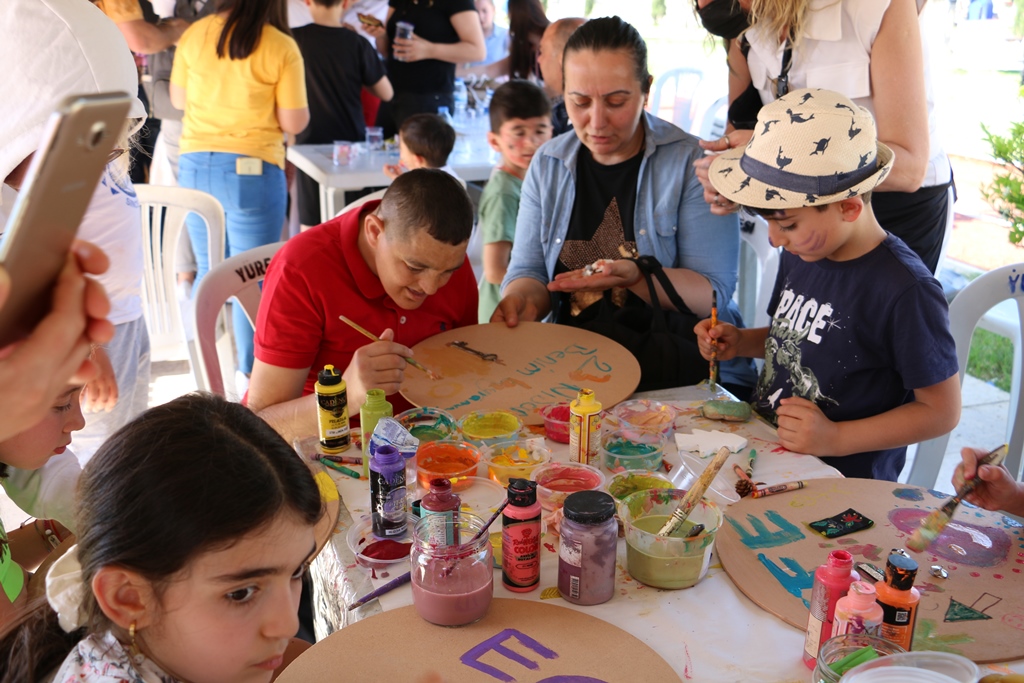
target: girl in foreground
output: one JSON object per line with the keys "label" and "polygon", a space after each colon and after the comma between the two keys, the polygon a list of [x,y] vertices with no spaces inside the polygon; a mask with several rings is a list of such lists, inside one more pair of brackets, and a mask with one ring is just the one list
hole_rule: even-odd
{"label": "girl in foreground", "polygon": [[47,577],[47,600],[1,639],[0,650],[7,659],[1,680],[8,681],[191,683],[266,682],[282,664],[285,650],[298,628],[297,610],[303,574],[315,550],[313,527],[321,515],[321,499],[312,475],[294,452],[271,428],[244,407],[211,395],[191,394],[147,411],[113,435],[87,465],[80,480],[77,525],[80,542],[54,564]]}

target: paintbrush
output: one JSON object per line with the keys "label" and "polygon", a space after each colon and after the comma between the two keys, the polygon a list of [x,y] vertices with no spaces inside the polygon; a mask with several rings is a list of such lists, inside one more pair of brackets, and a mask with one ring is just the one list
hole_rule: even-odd
{"label": "paintbrush", "polygon": [[[717,386],[718,374],[717,347],[717,339],[712,338],[711,343],[711,358],[709,362],[709,389],[713,392]],[[712,329],[718,325],[717,313],[717,294],[716,290],[712,289],[711,325]]]}
{"label": "paintbrush", "polygon": [[683,524],[699,501],[703,498],[704,494],[731,453],[728,447],[721,447],[704,471],[683,497],[678,506],[658,533],[657,536],[669,536]]}
{"label": "paintbrush", "polygon": [[[906,547],[916,552],[921,552],[927,549],[941,533],[952,518],[962,499],[974,491],[981,481],[977,475],[972,479],[965,482],[956,493],[954,497],[950,498],[946,503],[923,519],[919,527],[906,542]],[[985,465],[991,465],[998,466],[1006,456],[1008,446],[1004,443],[978,460],[978,466]]]}
{"label": "paintbrush", "polygon": [[[407,572],[378,588],[372,591],[355,602],[346,609],[350,610],[355,609],[407,583],[411,578],[411,572]],[[469,543],[471,545],[477,542],[487,533],[489,529],[508,504],[508,498],[498,506],[498,507],[491,517],[487,520],[482,529],[473,536]],[[446,577],[450,575],[454,567],[445,567],[441,574]]]}
{"label": "paintbrush", "polygon": [[[404,360],[409,364],[427,374],[430,379],[435,380],[444,379],[441,375],[427,368],[411,357],[404,357]],[[353,321],[342,315],[339,319],[350,326],[357,331],[373,341],[381,341],[381,339]]]}
{"label": "paintbrush", "polygon": [[753,468],[757,454],[756,449],[751,449],[746,471],[742,472],[737,464],[733,466],[739,478],[735,485],[736,492],[741,498],[751,494],[757,486],[752,479]]}

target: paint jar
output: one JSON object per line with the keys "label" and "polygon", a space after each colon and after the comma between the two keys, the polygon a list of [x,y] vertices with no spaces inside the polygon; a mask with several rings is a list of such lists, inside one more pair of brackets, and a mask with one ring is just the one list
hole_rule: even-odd
{"label": "paint jar", "polygon": [[860,683],[974,683],[981,674],[977,665],[965,657],[951,653],[932,651],[898,653],[864,663],[848,671],[843,682]]}
{"label": "paint jar", "polygon": [[[663,537],[657,535],[687,493],[677,489],[650,489],[632,494],[619,503],[619,514],[623,524],[627,547],[627,570],[634,579],[648,586],[666,589],[679,589],[691,587],[707,574],[717,532],[724,518],[719,507],[705,498],[698,502],[685,522],[671,536]],[[704,524],[704,531],[690,538],[685,537],[696,524]]]}
{"label": "paint jar", "polygon": [[635,399],[620,403],[612,409],[608,420],[611,428],[620,430],[635,429],[642,431],[657,431],[667,438],[674,432],[674,424],[678,411],[670,404],[650,399]]}
{"label": "paint jar", "polygon": [[837,602],[835,612],[833,624],[832,637],[849,633],[863,633],[871,635],[878,635],[879,627],[882,621],[883,611],[880,605],[876,601],[876,591],[873,585],[864,581],[856,581],[851,584],[848,594]]}
{"label": "paint jar", "polygon": [[617,543],[618,539],[614,498],[602,491],[581,491],[569,495],[565,500],[560,532],[558,575],[557,583],[560,594],[566,601],[580,605],[592,605],[607,602],[614,594]]}
{"label": "paint jar", "polygon": [[848,593],[851,583],[860,580],[859,573],[853,569],[853,556],[846,550],[833,550],[829,554],[826,562],[815,569],[806,632],[803,659],[806,666],[811,669],[815,667],[818,651],[824,641],[830,638],[833,628],[834,617],[837,601]]}
{"label": "paint jar", "polygon": [[318,380],[315,385],[320,443],[322,451],[326,454],[336,454],[348,449],[350,445],[350,432],[346,384],[333,365],[327,364],[318,374]]}
{"label": "paint jar", "polygon": [[579,391],[578,397],[570,403],[569,447],[570,451],[569,457],[570,461],[591,465],[596,465],[598,453],[598,444],[601,431],[601,403],[597,401],[594,392],[590,389],[584,388]]}
{"label": "paint jar", "polygon": [[839,683],[841,676],[829,666],[866,647],[872,647],[878,655],[883,656],[894,655],[898,653],[905,653],[904,649],[894,643],[885,640],[879,637],[865,634],[848,634],[832,638],[824,642],[819,649],[815,667],[811,679],[812,683]]}
{"label": "paint jar", "polygon": [[[493,552],[488,535],[459,545],[437,545],[430,542],[428,521],[421,519],[414,528],[411,558],[411,576],[413,603],[418,614],[427,621],[442,626],[460,626],[476,622],[486,614],[493,596]],[[485,528],[486,522],[476,515],[460,513],[458,523],[459,538],[472,539]]]}
{"label": "paint jar", "polygon": [[661,432],[627,429],[615,431],[601,435],[599,452],[601,465],[608,471],[616,473],[628,470],[643,470],[654,471],[661,468],[665,441],[665,437]]}
{"label": "paint jar", "polygon": [[514,478],[509,482],[507,494],[509,504],[505,508],[502,515],[502,584],[509,590],[515,592],[529,592],[538,587],[540,576],[541,508],[537,500],[535,482],[520,478]]}
{"label": "paint jar", "polygon": [[550,461],[551,451],[544,446],[544,440],[539,437],[502,442],[483,449],[484,459],[488,467],[489,477],[494,481],[504,486],[508,486],[510,478],[518,478],[529,479],[534,471],[540,466]]}
{"label": "paint jar", "polygon": [[538,498],[544,510],[550,512],[561,508],[567,496],[574,492],[596,490],[602,488],[605,482],[605,477],[601,471],[595,467],[579,463],[550,462],[535,469],[533,473],[533,479],[538,485]]}
{"label": "paint jar", "polygon": [[435,545],[451,545],[460,543],[457,533],[457,523],[461,502],[460,496],[452,492],[451,482],[445,478],[438,478],[431,481],[429,493],[420,500],[420,517],[427,520],[429,542]]}
{"label": "paint jar", "polygon": [[520,420],[510,412],[502,411],[472,411],[458,420],[457,426],[464,440],[476,446],[490,445],[515,439],[522,427]]}
{"label": "paint jar", "polygon": [[470,483],[467,478],[476,476],[481,456],[480,451],[473,445],[463,442],[446,440],[429,442],[421,444],[416,457],[417,479],[419,486],[425,490],[429,489],[431,479],[446,478],[450,480],[453,492],[460,492],[469,487]]}
{"label": "paint jar", "polygon": [[360,409],[360,432],[363,455],[363,477],[369,477],[370,445],[370,440],[377,423],[381,417],[393,417],[393,407],[386,399],[386,395],[382,389],[368,389],[364,403]]}
{"label": "paint jar", "polygon": [[419,440],[394,418],[385,416],[379,419],[370,438],[370,451],[371,458],[382,445],[393,445],[403,457],[405,465],[405,479],[407,487],[407,495],[415,495],[416,469],[415,457],[418,450]]}
{"label": "paint jar", "polygon": [[457,429],[454,417],[445,411],[435,408],[423,407],[405,410],[394,418],[421,442],[435,441],[455,438],[457,434]]}
{"label": "paint jar", "polygon": [[541,407],[537,412],[543,417],[546,437],[551,440],[560,443],[568,444],[570,439],[569,434],[569,420],[570,414],[569,403],[559,403]]}
{"label": "paint jar", "polygon": [[386,445],[380,447],[374,455],[369,465],[370,475],[370,500],[373,524],[373,533],[380,538],[392,538],[404,536],[407,528],[407,504],[404,459],[394,446]]}
{"label": "paint jar", "polygon": [[876,584],[877,602],[881,605],[883,612],[882,624],[879,629],[879,635],[898,644],[905,649],[911,648],[919,603],[921,598],[919,590],[914,587],[919,566],[915,560],[900,553],[891,553],[887,560],[885,571],[885,580]]}

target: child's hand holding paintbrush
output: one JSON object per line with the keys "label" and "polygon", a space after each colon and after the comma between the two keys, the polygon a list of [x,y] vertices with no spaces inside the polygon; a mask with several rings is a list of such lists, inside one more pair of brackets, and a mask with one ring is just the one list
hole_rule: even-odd
{"label": "child's hand holding paintbrush", "polygon": [[957,467],[952,482],[958,492],[968,481],[976,481],[975,489],[963,497],[966,501],[987,510],[995,511],[999,510],[1020,516],[1024,515],[1024,483],[1015,481],[1009,471],[1003,466],[979,464],[987,453],[980,449],[964,448],[961,452],[963,463]]}

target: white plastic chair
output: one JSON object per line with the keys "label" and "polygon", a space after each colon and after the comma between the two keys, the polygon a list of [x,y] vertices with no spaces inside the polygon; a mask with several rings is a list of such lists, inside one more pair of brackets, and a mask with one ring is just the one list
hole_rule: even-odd
{"label": "white plastic chair", "polygon": [[[995,305],[1006,300],[1012,300],[1016,305],[1018,325],[1024,322],[1024,262],[991,270],[970,283],[955,296],[949,307],[950,327],[956,345],[960,380],[964,377],[972,335],[981,318]],[[1020,479],[1022,451],[1024,447],[1024,404],[1020,402],[1021,382],[1020,370],[1022,349],[1018,338],[1014,347],[1014,370],[1010,396],[1007,434],[1008,454],[1004,464],[1016,479]],[[930,488],[934,486],[946,449],[949,438],[948,434],[919,444],[907,483]],[[981,448],[990,448],[997,444],[974,444]]]}
{"label": "white plastic chair", "polygon": [[771,246],[768,236],[768,226],[766,221],[758,216],[752,217],[744,215],[742,219],[753,224],[753,231],[740,230],[740,236],[756,257],[756,272],[752,273],[748,259],[742,259],[737,290],[737,302],[747,327],[767,327],[770,323],[770,317],[767,311],[767,306],[774,288],[780,257],[779,249]]}
{"label": "white plastic chair", "polygon": [[699,119],[694,121],[690,132],[703,140],[716,140],[724,136],[728,121],[727,117],[729,102],[727,95],[716,100],[704,110]]}
{"label": "white plastic chair", "polygon": [[283,246],[285,242],[278,242],[251,249],[226,259],[207,273],[201,281],[195,296],[194,323],[200,363],[206,387],[211,392],[225,396],[225,382],[217,350],[217,319],[229,299],[234,298],[243,309],[254,328],[262,292],[261,283],[265,279],[267,266],[275,253]]}
{"label": "white plastic chair", "polygon": [[223,208],[217,199],[205,192],[180,187],[138,184],[135,189],[141,207],[144,257],[143,307],[155,358],[171,348],[185,343],[198,389],[205,389],[195,347],[194,338],[187,327],[192,317],[183,315],[177,294],[175,263],[178,240],[184,230],[186,216],[191,212],[200,216],[206,224],[211,268],[223,259],[225,236],[225,218]]}
{"label": "white plastic chair", "polygon": [[384,188],[366,195],[348,204],[335,214],[335,217],[342,215],[352,209],[362,205],[369,201],[381,199],[388,188]]}
{"label": "white plastic chair", "polygon": [[693,112],[694,96],[704,77],[703,71],[695,68],[676,68],[663,73],[655,82],[649,110],[653,115],[673,123],[684,130],[689,131],[693,122]]}

